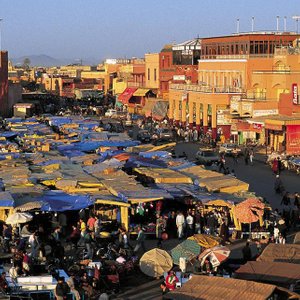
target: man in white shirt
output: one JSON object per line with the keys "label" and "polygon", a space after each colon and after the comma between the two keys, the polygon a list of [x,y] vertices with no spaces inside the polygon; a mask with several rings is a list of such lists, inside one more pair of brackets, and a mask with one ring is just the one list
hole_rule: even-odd
{"label": "man in white shirt", "polygon": [[183,236],[183,227],[185,223],[185,218],[183,214],[179,211],[176,218],[176,223],[178,235],[178,237],[180,240]]}
{"label": "man in white shirt", "polygon": [[187,235],[188,237],[192,235],[193,233],[193,229],[194,219],[192,215],[190,214],[188,214],[186,219],[187,229]]}

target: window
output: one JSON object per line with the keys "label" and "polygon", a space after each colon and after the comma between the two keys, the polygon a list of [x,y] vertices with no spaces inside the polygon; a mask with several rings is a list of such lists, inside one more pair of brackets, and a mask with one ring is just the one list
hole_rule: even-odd
{"label": "window", "polygon": [[157,79],[157,71],[155,67],[154,72],[154,81],[158,80]]}
{"label": "window", "polygon": [[148,73],[148,77],[147,75],[149,81],[150,79],[150,68],[149,67],[147,71]]}

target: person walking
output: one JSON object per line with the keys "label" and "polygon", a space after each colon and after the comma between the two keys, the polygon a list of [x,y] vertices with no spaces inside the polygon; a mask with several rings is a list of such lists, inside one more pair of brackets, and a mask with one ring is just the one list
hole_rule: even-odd
{"label": "person walking", "polygon": [[253,166],[253,163],[254,153],[252,148],[249,152],[249,155],[250,165]]}
{"label": "person walking", "polygon": [[70,291],[70,289],[69,285],[65,282],[65,278],[63,277],[59,277],[58,282],[55,289],[55,295],[57,300],[62,300],[66,299],[67,295]]}
{"label": "person walking", "polygon": [[134,249],[134,253],[137,253],[140,248],[142,248],[143,253],[146,252],[145,243],[145,234],[142,227],[140,226],[138,226],[138,230],[137,243]]}
{"label": "person walking", "polygon": [[221,154],[219,162],[219,172],[223,171],[224,173],[226,169],[225,168],[225,163],[226,163],[225,159],[225,155],[223,154]]}
{"label": "person walking", "polygon": [[180,239],[182,239],[183,235],[183,231],[184,227],[183,229],[185,222],[185,218],[181,211],[179,211],[176,218],[176,222],[178,237]]}
{"label": "person walking", "polygon": [[189,237],[193,235],[194,218],[190,213],[189,213],[188,214],[186,218],[187,230],[187,237]]}
{"label": "person walking", "polygon": [[156,226],[156,236],[158,240],[157,245],[158,248],[162,248],[162,234],[165,230],[165,221],[162,215],[157,215]]}

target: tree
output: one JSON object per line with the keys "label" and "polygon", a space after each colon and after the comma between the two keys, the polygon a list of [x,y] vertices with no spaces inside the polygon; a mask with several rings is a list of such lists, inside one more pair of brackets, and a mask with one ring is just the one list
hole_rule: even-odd
{"label": "tree", "polygon": [[31,62],[29,58],[25,58],[23,62],[23,66],[24,70],[28,71],[30,68],[30,64]]}

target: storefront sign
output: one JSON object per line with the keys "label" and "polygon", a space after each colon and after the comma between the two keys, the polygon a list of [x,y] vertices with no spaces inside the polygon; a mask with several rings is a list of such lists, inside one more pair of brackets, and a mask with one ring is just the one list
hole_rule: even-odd
{"label": "storefront sign", "polygon": [[252,112],[252,103],[242,103],[242,114],[251,114]]}
{"label": "storefront sign", "polygon": [[288,125],[287,128],[287,132],[286,137],[287,141],[286,146],[287,153],[290,155],[299,155],[300,153],[300,125]]}
{"label": "storefront sign", "polygon": [[261,130],[262,128],[262,124],[253,123],[253,125],[252,123],[253,129]]}
{"label": "storefront sign", "polygon": [[176,81],[185,81],[186,80],[186,76],[184,75],[173,75],[173,80]]}
{"label": "storefront sign", "polygon": [[266,129],[271,130],[282,131],[282,125],[268,124],[266,124],[265,127]]}
{"label": "storefront sign", "polygon": [[293,104],[297,105],[299,104],[298,97],[298,85],[295,83],[293,83],[292,86],[292,100]]}
{"label": "storefront sign", "polygon": [[253,110],[253,117],[257,117],[270,115],[274,115],[278,114],[278,109],[270,109],[266,110]]}

